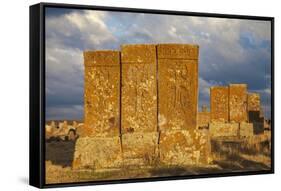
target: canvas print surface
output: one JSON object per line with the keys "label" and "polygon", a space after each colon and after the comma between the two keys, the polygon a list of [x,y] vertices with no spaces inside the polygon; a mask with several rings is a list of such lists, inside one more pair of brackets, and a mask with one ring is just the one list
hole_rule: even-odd
{"label": "canvas print surface", "polygon": [[144,13],[45,7],[45,53],[46,83],[45,165],[46,184],[161,177],[214,174],[223,173],[271,170],[271,21],[176,15],[154,14]]}

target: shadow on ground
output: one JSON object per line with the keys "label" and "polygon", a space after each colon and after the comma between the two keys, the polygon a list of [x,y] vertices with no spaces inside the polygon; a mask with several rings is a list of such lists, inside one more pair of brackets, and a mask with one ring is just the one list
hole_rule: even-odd
{"label": "shadow on ground", "polygon": [[70,167],[72,164],[73,159],[74,155],[75,147],[75,141],[53,141],[51,142],[46,142],[46,161],[50,161],[55,165],[59,165],[63,167]]}

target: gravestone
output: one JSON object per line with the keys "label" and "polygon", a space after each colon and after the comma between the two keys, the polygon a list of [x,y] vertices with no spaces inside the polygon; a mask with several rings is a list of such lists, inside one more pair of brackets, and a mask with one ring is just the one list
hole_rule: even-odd
{"label": "gravestone", "polygon": [[211,108],[211,121],[214,122],[228,122],[229,118],[229,88],[227,87],[219,86],[215,86],[210,88],[210,102]]}
{"label": "gravestone", "polygon": [[122,151],[120,133],[120,51],[86,51],[84,55],[85,76],[84,81],[84,125],[79,130],[79,137],[76,141],[72,167],[75,169],[100,169],[117,167],[122,165]]}
{"label": "gravestone", "polygon": [[256,93],[252,93],[247,95],[248,112],[249,122],[262,122],[264,121],[261,121],[260,108],[261,107],[260,104],[260,95]]}
{"label": "gravestone", "polygon": [[108,136],[119,135],[120,131],[120,90],[120,55],[119,51],[89,51],[84,53],[85,76],[84,93],[84,118],[85,128],[90,128],[92,132],[92,136]]}
{"label": "gravestone", "polygon": [[156,70],[156,45],[141,44],[136,45],[122,45],[121,48],[122,72],[122,102],[121,108],[122,112],[121,117],[121,129],[122,133],[143,132],[152,132],[157,130],[157,93]]}
{"label": "gravestone", "polygon": [[197,45],[175,44],[161,44],[157,46],[158,69],[159,113],[159,117],[165,120],[167,123],[160,125],[160,130],[190,130],[196,128],[198,99],[198,56],[199,48]]}
{"label": "gravestone", "polygon": [[238,122],[238,123],[242,122],[246,122],[248,121],[247,106],[247,85],[245,84],[230,84],[229,87],[229,118],[230,122]]}
{"label": "gravestone", "polygon": [[160,163],[168,165],[186,165],[203,163],[207,161],[208,153],[207,135],[196,129],[197,125],[198,90],[198,56],[199,48],[197,45],[177,44],[159,44],[157,47],[158,69],[158,77],[159,125],[160,134],[159,145],[159,149]]}

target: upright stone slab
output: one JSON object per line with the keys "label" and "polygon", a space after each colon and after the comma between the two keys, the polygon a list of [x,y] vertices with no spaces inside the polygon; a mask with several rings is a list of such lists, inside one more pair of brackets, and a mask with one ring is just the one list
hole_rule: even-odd
{"label": "upright stone slab", "polygon": [[247,85],[245,84],[230,84],[229,87],[229,110],[230,108],[229,117],[231,122],[246,122],[248,121],[247,106]]}
{"label": "upright stone slab", "polygon": [[191,130],[196,128],[197,116],[198,94],[198,56],[199,48],[197,45],[177,44],[161,44],[157,46],[158,66],[158,70],[159,112],[160,130]]}
{"label": "upright stone slab", "polygon": [[84,53],[85,76],[84,93],[84,118],[85,128],[91,129],[92,135],[90,136],[118,136],[120,131],[119,123],[120,107],[120,51],[89,51]]}
{"label": "upright stone slab", "polygon": [[248,111],[260,111],[260,95],[257,93],[249,93],[247,94],[248,106]]}
{"label": "upright stone slab", "polygon": [[151,132],[157,130],[157,93],[156,70],[156,45],[138,44],[140,45],[125,45],[121,46],[122,74],[122,105],[121,107],[122,113],[121,117],[122,121],[121,123],[122,125],[121,129],[122,133],[143,132]]}
{"label": "upright stone slab", "polygon": [[214,122],[228,122],[229,120],[229,88],[227,87],[220,86],[210,87],[210,93],[211,117],[211,121]]}
{"label": "upright stone slab", "polygon": [[247,96],[247,101],[249,122],[259,122],[260,120],[260,106],[261,108],[260,103],[260,95],[256,93],[249,93]]}
{"label": "upright stone slab", "polygon": [[198,54],[199,48],[197,45],[177,44],[161,44],[157,46],[158,68],[158,78],[159,124],[160,136],[159,143],[160,163],[167,165],[189,165],[203,163],[207,163],[208,151],[208,138],[196,129],[197,125],[198,90]]}

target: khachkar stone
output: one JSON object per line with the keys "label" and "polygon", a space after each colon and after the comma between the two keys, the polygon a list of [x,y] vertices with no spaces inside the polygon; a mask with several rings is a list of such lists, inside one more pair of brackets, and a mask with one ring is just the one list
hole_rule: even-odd
{"label": "khachkar stone", "polygon": [[257,122],[261,121],[260,108],[261,107],[260,104],[260,95],[256,93],[249,93],[247,97],[248,111],[249,122]]}
{"label": "khachkar stone", "polygon": [[159,117],[159,128],[160,132],[159,149],[160,162],[169,165],[186,165],[202,163],[206,162],[209,156],[208,145],[208,136],[196,129],[197,121],[198,93],[198,58],[199,48],[197,45],[177,44],[161,44],[157,46],[158,68],[158,81]]}
{"label": "khachkar stone", "polygon": [[122,119],[121,124],[121,129],[122,133],[143,132],[152,132],[157,130],[157,93],[156,70],[156,45],[141,44],[136,45],[122,45],[121,48],[122,72],[122,83],[121,118]]}
{"label": "khachkar stone", "polygon": [[120,51],[106,51],[90,51],[84,52],[85,77],[84,92],[84,118],[85,128],[91,129],[92,133],[92,136],[106,136],[119,135],[120,131],[119,119],[120,111]]}
{"label": "khachkar stone", "polygon": [[210,100],[211,108],[210,106],[211,112],[211,122],[228,122],[229,118],[229,87],[217,86],[215,87],[211,87],[210,90]]}
{"label": "khachkar stone", "polygon": [[260,95],[256,93],[248,93],[247,96],[248,107],[248,111],[260,111]]}
{"label": "khachkar stone", "polygon": [[152,165],[157,158],[158,140],[159,135],[157,131],[157,96],[156,61],[156,45],[141,45],[125,45],[121,46],[122,77],[121,113],[122,150],[123,152],[123,162],[124,166],[148,165]]}
{"label": "khachkar stone", "polygon": [[76,142],[72,165],[73,169],[98,169],[118,167],[122,165],[122,150],[121,145],[119,116],[120,112],[120,52],[116,51],[90,51],[84,53],[85,78],[84,93],[84,126],[82,132]]}
{"label": "khachkar stone", "polygon": [[247,106],[247,85],[245,84],[230,84],[229,87],[229,118],[230,122],[246,122],[248,121]]}
{"label": "khachkar stone", "polygon": [[157,46],[158,68],[159,110],[160,130],[170,130],[174,129],[181,130],[191,130],[196,128],[198,97],[198,54],[199,48],[197,45],[177,44],[161,44]]}

